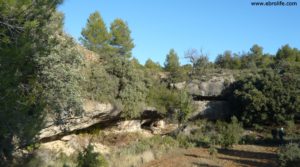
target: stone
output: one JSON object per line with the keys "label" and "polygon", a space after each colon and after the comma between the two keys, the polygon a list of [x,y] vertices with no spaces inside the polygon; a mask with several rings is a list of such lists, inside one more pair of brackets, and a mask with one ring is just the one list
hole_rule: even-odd
{"label": "stone", "polygon": [[161,134],[168,128],[165,121],[163,120],[156,120],[158,121],[154,121],[152,124],[151,122],[150,129],[151,130],[153,134]]}
{"label": "stone", "polygon": [[142,121],[138,120],[125,120],[127,121],[122,121],[117,123],[117,130],[120,132],[138,132],[142,131],[141,124],[142,126]]}
{"label": "stone", "polygon": [[177,90],[181,90],[185,88],[186,84],[185,80],[184,82],[176,83],[174,84],[174,88],[179,89]]}
{"label": "stone", "polygon": [[188,92],[193,95],[201,96],[210,97],[222,96],[222,94],[227,85],[228,84],[234,82],[234,80],[233,75],[224,75],[226,74],[219,76],[214,76],[209,79],[197,80],[196,79],[191,81],[187,83],[185,82],[177,83],[173,84],[173,87],[179,90],[181,90],[185,88],[186,87]]}

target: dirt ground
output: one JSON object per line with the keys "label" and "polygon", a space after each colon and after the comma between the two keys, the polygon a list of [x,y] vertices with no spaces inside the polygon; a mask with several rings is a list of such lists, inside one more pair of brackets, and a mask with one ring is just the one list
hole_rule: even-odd
{"label": "dirt ground", "polygon": [[275,147],[260,146],[254,145],[236,145],[233,149],[225,150],[220,148],[215,156],[210,155],[208,149],[202,148],[180,149],[167,154],[158,159],[145,164],[144,167],[204,167],[241,167],[239,166],[248,167],[254,167],[252,166],[261,167],[273,167],[278,166],[276,162],[276,154],[277,148]]}

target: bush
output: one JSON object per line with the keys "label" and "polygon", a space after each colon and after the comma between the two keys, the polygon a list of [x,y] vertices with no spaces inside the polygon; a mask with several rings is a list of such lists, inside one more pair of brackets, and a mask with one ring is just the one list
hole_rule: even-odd
{"label": "bush", "polygon": [[300,112],[300,96],[299,92],[300,86],[300,82],[299,78],[295,75],[286,73],[282,74],[269,70],[265,70],[258,73],[247,77],[236,82],[232,85],[233,91],[230,98],[231,105],[234,112],[233,114],[243,121],[244,125],[248,126],[259,125],[275,125],[282,124],[286,121],[293,120],[295,115]]}
{"label": "bush", "polygon": [[285,167],[295,167],[299,166],[300,162],[300,150],[299,145],[294,143],[291,143],[281,148],[280,149],[279,154],[279,158],[280,166]]}
{"label": "bush", "polygon": [[151,87],[148,92],[147,98],[146,100],[148,105],[149,105],[156,108],[161,114],[166,114],[170,109],[174,109],[177,105],[179,102],[179,95],[178,91],[172,90],[167,88],[167,85],[159,82],[157,81],[155,81]]}
{"label": "bush", "polygon": [[297,132],[297,128],[294,122],[295,121],[287,121],[285,122],[286,126],[286,129],[287,135],[293,135]]}
{"label": "bush", "polygon": [[221,138],[220,137],[220,142],[221,146],[225,148],[229,148],[232,147],[233,144],[237,144],[240,141],[241,137],[243,131],[242,126],[238,121],[236,117],[232,117],[231,119],[231,123],[230,124],[222,123],[218,123],[217,126],[220,132]]}
{"label": "bush", "polygon": [[179,143],[179,146],[184,148],[195,147],[195,146],[200,147],[208,147],[213,146],[220,143],[220,136],[217,131],[216,126],[212,122],[208,122],[204,120],[198,120],[197,122],[189,123],[188,123],[186,128],[191,130],[184,130],[180,132],[175,134],[176,135],[176,139]]}
{"label": "bush", "polygon": [[256,137],[256,135],[254,134],[250,134],[243,136],[241,139],[241,143],[244,144],[255,144],[257,142]]}
{"label": "bush", "polygon": [[179,147],[186,148],[195,147],[196,145],[195,141],[192,140],[190,136],[185,135],[181,134],[178,134],[176,137],[177,142],[178,140],[179,146]]}
{"label": "bush", "polygon": [[113,75],[109,75],[105,70],[102,64],[101,64],[97,63],[93,63],[87,67],[83,69],[83,75],[85,75],[85,79],[82,84],[83,94],[84,92],[85,97],[89,98],[93,100],[104,102],[110,102],[116,98],[118,91],[118,85],[119,79]]}
{"label": "bush", "polygon": [[93,146],[89,144],[87,148],[82,152],[80,152],[77,158],[78,163],[77,167],[107,167],[108,165],[108,163],[103,156],[98,153],[93,152],[94,148]]}
{"label": "bush", "polygon": [[219,121],[215,124],[211,122],[201,121],[196,122],[192,125],[190,124],[186,126],[191,126],[192,129],[188,132],[182,132],[178,134],[177,134],[176,138],[179,143],[179,146],[185,148],[196,146],[214,148],[217,146],[215,145],[220,145],[225,148],[230,148],[234,144],[238,144],[241,139],[241,138],[243,131],[242,125],[239,123],[236,117],[232,117],[231,122],[232,123],[228,123]]}
{"label": "bush", "polygon": [[211,145],[208,150],[210,155],[214,157],[215,157],[218,152],[218,151],[215,145]]}

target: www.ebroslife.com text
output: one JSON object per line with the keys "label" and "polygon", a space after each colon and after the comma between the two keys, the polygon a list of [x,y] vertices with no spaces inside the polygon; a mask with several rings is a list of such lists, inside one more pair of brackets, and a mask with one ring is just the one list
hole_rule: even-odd
{"label": "www.ebroslife.com text", "polygon": [[296,6],[299,4],[296,2],[292,2],[276,1],[271,1],[263,2],[259,1],[261,2],[255,1],[257,2],[251,2],[251,5],[254,6]]}

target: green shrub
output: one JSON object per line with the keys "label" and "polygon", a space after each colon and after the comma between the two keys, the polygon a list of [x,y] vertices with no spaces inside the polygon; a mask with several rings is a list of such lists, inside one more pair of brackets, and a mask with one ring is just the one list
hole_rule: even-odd
{"label": "green shrub", "polygon": [[189,133],[185,132],[181,132],[177,134],[176,135],[176,139],[179,143],[179,146],[184,148],[195,147],[195,146],[200,147],[208,147],[212,145],[219,144],[220,139],[220,136],[216,130],[217,130],[215,124],[211,123],[213,122],[207,122],[202,120],[192,123],[190,123],[186,126],[190,126],[194,127]]}
{"label": "green shrub", "polygon": [[77,158],[78,163],[77,167],[107,167],[108,165],[108,163],[103,156],[98,153],[93,152],[94,148],[93,146],[89,144],[87,148],[82,152],[80,152]]}
{"label": "green shrub", "polygon": [[218,152],[218,151],[215,145],[211,145],[208,150],[210,155],[214,157],[215,157],[215,156]]}
{"label": "green shrub", "polygon": [[229,148],[232,147],[233,144],[237,144],[240,141],[243,130],[242,126],[238,121],[236,117],[232,117],[231,119],[231,123],[228,124],[224,123],[220,123],[217,125],[220,132],[221,138],[220,137],[220,142],[221,146],[225,148]]}
{"label": "green shrub", "polygon": [[252,75],[250,75],[245,78],[235,82],[232,86],[234,89],[229,98],[231,103],[233,114],[239,118],[246,126],[261,125],[275,125],[282,124],[286,121],[293,120],[295,115],[300,112],[300,100],[299,96],[300,82],[299,77],[295,74],[284,73],[282,74],[275,71],[269,70],[264,70]]}
{"label": "green shrub", "polygon": [[280,148],[279,154],[279,158],[280,166],[285,167],[298,167],[300,163],[300,150],[299,145],[294,143],[291,143],[285,146]]}
{"label": "green shrub", "polygon": [[178,140],[179,146],[179,147],[186,148],[195,147],[196,145],[195,141],[191,140],[191,137],[186,135],[180,134],[179,133],[176,137],[177,142]]}
{"label": "green shrub", "polygon": [[178,91],[172,90],[167,88],[167,85],[157,81],[153,83],[153,84],[149,90],[148,93],[146,100],[148,105],[155,107],[160,113],[165,114],[166,114],[168,110],[173,109],[176,107],[179,102],[179,95]]}
{"label": "green shrub", "polygon": [[118,85],[119,79],[116,77],[107,73],[102,64],[101,64],[97,63],[92,63],[87,67],[83,68],[85,77],[81,87],[82,87],[84,96],[90,99],[103,102],[110,102],[116,98],[118,91]]}
{"label": "green shrub", "polygon": [[286,131],[288,135],[293,135],[296,131],[297,133],[297,128],[294,122],[295,121],[287,121],[285,122],[286,126]]}
{"label": "green shrub", "polygon": [[244,144],[255,144],[256,140],[256,135],[254,134],[248,134],[250,135],[246,135],[241,138],[241,143]]}

